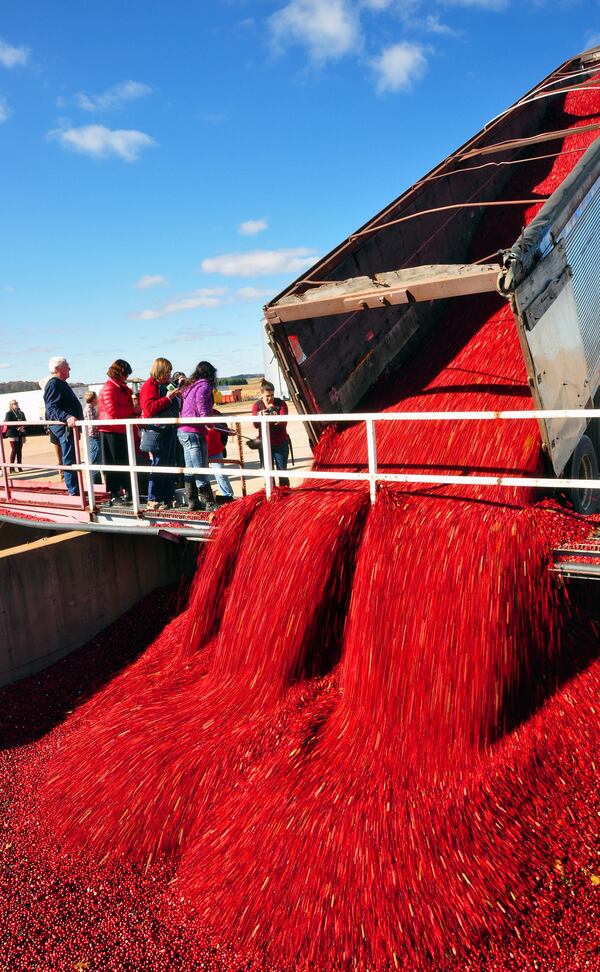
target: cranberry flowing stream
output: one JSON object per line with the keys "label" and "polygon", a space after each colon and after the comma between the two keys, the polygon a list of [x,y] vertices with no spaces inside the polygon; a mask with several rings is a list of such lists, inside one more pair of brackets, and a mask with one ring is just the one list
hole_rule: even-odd
{"label": "cranberry flowing stream", "polygon": [[[330,970],[600,970],[599,615],[594,592],[571,597],[548,568],[554,543],[587,535],[591,523],[534,490],[447,485],[384,485],[372,506],[364,483],[311,484],[247,498],[218,513],[218,539],[204,548],[189,595],[166,591],[150,597],[80,651],[41,675],[1,691],[0,968],[14,970]],[[375,390],[369,408],[411,412],[533,408],[511,309],[498,296],[455,299],[435,332],[398,376]],[[378,458],[385,468],[534,475],[542,470],[538,426],[523,422],[379,423]],[[553,160],[517,166],[504,198],[544,198],[560,184],[580,156],[559,152]],[[472,246],[473,260],[513,241],[541,207],[494,209],[482,220]],[[315,454],[316,467],[363,468],[367,460],[363,429],[327,430]],[[572,91],[554,112],[556,127],[578,128],[600,118],[598,91]],[[594,135],[571,134],[567,147],[584,152]]]}

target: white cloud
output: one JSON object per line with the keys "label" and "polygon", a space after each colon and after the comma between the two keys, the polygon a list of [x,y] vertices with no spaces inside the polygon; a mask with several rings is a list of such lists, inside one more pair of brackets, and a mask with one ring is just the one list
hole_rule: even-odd
{"label": "white cloud", "polygon": [[[390,10],[393,15],[397,15],[402,19],[409,22],[413,19],[423,4],[423,0],[359,0],[360,6],[374,13],[378,13]],[[443,0],[438,0],[438,2],[443,2]]]}
{"label": "white cloud", "polygon": [[178,343],[198,343],[201,339],[205,339],[215,337],[226,337],[233,336],[233,332],[223,330],[213,327],[195,327],[192,329],[178,329],[173,336],[169,336],[169,342]]}
{"label": "white cloud", "polygon": [[585,43],[583,48],[588,49],[600,45],[600,32],[595,32],[587,35]]}
{"label": "white cloud", "polygon": [[366,8],[372,10],[376,11],[380,11],[388,9],[392,4],[394,0],[361,0],[361,5]]}
{"label": "white cloud", "polygon": [[291,0],[288,4],[277,11],[270,17],[269,23],[272,41],[277,48],[284,48],[292,44],[305,45],[311,58],[318,62],[337,59],[357,49],[360,45],[359,21],[357,13],[348,0]]}
{"label": "white cloud", "polygon": [[437,15],[427,15],[425,22],[425,27],[428,32],[440,35],[458,36],[458,31],[447,25],[441,22]]}
{"label": "white cloud", "polygon": [[390,91],[408,90],[414,81],[420,80],[427,68],[427,62],[422,45],[406,42],[401,42],[384,49],[379,56],[372,61],[377,80],[377,89],[380,93]]}
{"label": "white cloud", "polygon": [[0,124],[1,124],[7,121],[11,114],[11,112],[5,99],[0,96]]}
{"label": "white cloud", "polygon": [[139,278],[133,286],[137,289],[148,289],[159,286],[169,286],[169,282],[168,279],[161,275],[144,275]]}
{"label": "white cloud", "polygon": [[129,162],[137,161],[142,150],[157,144],[152,137],[142,132],[134,130],[112,130],[100,125],[90,125],[77,128],[57,129],[48,132],[48,137],[59,141],[62,146],[75,152],[97,158],[117,157]]}
{"label": "white cloud", "polygon": [[496,11],[501,11],[506,9],[510,4],[511,0],[444,0],[444,3],[449,6],[468,7],[478,7],[485,10]]}
{"label": "white cloud", "polygon": [[0,369],[7,369],[12,367],[11,363],[1,362],[0,363]]}
{"label": "white cloud", "polygon": [[15,292],[16,288],[14,286],[10,285],[3,285],[3,291],[10,294]]}
{"label": "white cloud", "polygon": [[275,250],[259,250],[244,254],[224,254],[203,260],[201,264],[202,270],[209,273],[215,273],[227,276],[234,276],[251,277],[263,275],[299,272],[306,269],[316,261],[317,256],[312,250],[303,247]]}
{"label": "white cloud", "polygon": [[19,47],[15,47],[7,43],[0,38],[0,65],[7,68],[12,68],[16,66],[21,66],[27,63],[30,53],[29,49],[23,46]]}
{"label": "white cloud", "polygon": [[248,220],[238,225],[238,232],[242,235],[253,236],[267,229],[268,225],[267,221],[264,219],[257,219],[253,220]]}
{"label": "white cloud", "polygon": [[130,318],[141,320],[153,320],[177,313],[202,307],[217,307],[223,303],[223,296],[227,291],[223,288],[205,288],[196,291],[188,297],[183,297],[178,300],[168,303],[159,308],[149,309],[129,314]]}
{"label": "white cloud", "polygon": [[76,102],[81,109],[91,112],[116,109],[126,103],[151,93],[152,89],[147,84],[129,80],[117,84],[100,94],[89,96],[82,92],[77,93],[75,97]]}
{"label": "white cloud", "polygon": [[203,111],[200,116],[205,123],[212,125],[219,126],[228,121],[228,114],[225,112]]}
{"label": "white cloud", "polygon": [[248,301],[259,300],[273,296],[273,292],[272,289],[268,289],[253,287],[241,287],[235,293],[235,298],[241,300],[250,300]]}

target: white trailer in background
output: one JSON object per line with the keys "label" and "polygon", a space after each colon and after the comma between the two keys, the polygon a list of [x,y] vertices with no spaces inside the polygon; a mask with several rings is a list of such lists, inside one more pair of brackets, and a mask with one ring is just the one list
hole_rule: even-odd
{"label": "white trailer in background", "polygon": [[279,363],[269,344],[265,327],[264,318],[261,323],[261,329],[263,349],[263,355],[264,377],[274,385],[276,397],[289,400],[290,396],[289,390]]}

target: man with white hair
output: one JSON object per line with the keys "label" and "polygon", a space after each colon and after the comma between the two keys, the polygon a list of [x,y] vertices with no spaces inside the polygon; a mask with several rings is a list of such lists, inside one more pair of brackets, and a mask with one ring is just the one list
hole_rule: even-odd
{"label": "man with white hair", "polygon": [[[49,362],[50,376],[44,387],[44,400],[47,418],[51,421],[66,423],[59,425],[50,425],[51,430],[60,443],[62,458],[62,465],[72,465],[76,460],[75,448],[76,422],[83,419],[83,409],[77,397],[67,382],[70,372],[70,365],[64,357],[52,357]],[[74,496],[79,494],[77,474],[64,470],[64,481],[69,493]]]}

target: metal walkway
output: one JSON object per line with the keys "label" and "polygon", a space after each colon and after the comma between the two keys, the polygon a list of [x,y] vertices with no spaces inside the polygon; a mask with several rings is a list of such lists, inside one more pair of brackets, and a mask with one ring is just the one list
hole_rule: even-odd
{"label": "metal walkway", "polygon": [[49,487],[41,491],[39,486],[22,480],[11,491],[11,500],[7,503],[0,494],[0,521],[23,526],[61,532],[71,530],[84,530],[92,532],[108,532],[155,536],[171,539],[185,538],[199,540],[209,540],[214,512],[192,512],[182,505],[163,511],[145,509],[143,505],[135,512],[132,503],[111,504],[109,495],[100,487],[95,487],[95,508],[83,507],[78,497],[72,497],[60,486]]}

